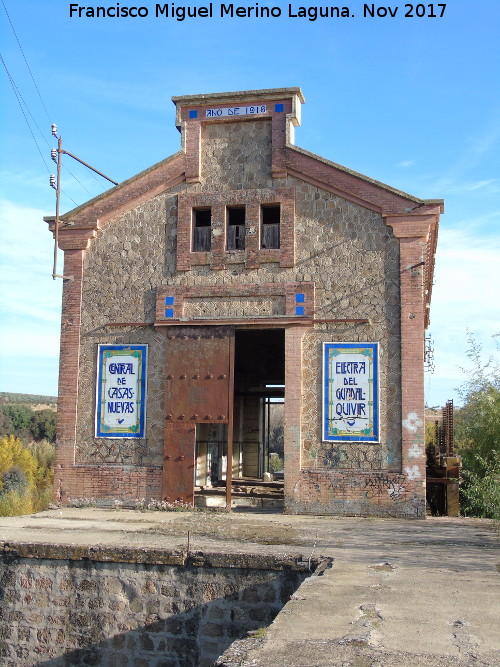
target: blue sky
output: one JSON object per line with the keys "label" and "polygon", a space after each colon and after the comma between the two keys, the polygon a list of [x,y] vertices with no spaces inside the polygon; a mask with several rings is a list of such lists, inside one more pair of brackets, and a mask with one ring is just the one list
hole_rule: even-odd
{"label": "blue sky", "polygon": [[[467,330],[472,331],[487,353],[494,350],[492,335],[499,331],[500,203],[500,2],[496,0],[453,0],[447,3],[443,18],[405,17],[409,3],[389,2],[375,6],[397,8],[396,18],[362,18],[364,2],[344,2],[354,17],[311,20],[288,17],[288,3],[274,1],[268,5],[283,9],[281,18],[202,18],[179,21],[155,16],[155,2],[136,3],[99,1],[93,6],[142,6],[150,10],[147,18],[69,18],[70,3],[62,0],[2,0],[0,6],[1,52],[46,165],[32,137],[4,66],[1,71],[0,246],[2,309],[0,321],[0,391],[57,394],[57,386],[61,283],[52,279],[52,240],[41,217],[54,213],[55,198],[48,179],[55,166],[50,160],[50,123],[56,122],[66,148],[119,182],[180,149],[171,95],[290,86],[301,86],[306,99],[295,144],[421,198],[445,198],[445,213],[441,220],[430,328],[435,350],[435,372],[426,376],[427,403],[435,406],[457,396],[455,389],[464,379],[459,367],[466,365]],[[107,183],[67,157],[63,174],[63,212],[107,189]],[[292,13],[312,2],[292,2]],[[191,0],[190,7],[207,5],[203,0]],[[216,15],[221,3],[212,3]]]}

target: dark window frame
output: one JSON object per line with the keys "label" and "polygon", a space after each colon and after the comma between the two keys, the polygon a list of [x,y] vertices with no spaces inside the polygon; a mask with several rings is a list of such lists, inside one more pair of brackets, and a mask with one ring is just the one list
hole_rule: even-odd
{"label": "dark window frame", "polygon": [[193,252],[210,252],[211,248],[212,216],[212,211],[211,207],[192,208],[192,223],[193,228],[192,247]]}
{"label": "dark window frame", "polygon": [[245,233],[246,209],[245,205],[226,206],[226,250],[231,251],[245,250]]}
{"label": "dark window frame", "polygon": [[281,203],[273,203],[271,204],[261,204],[260,210],[261,220],[261,241],[260,245],[262,250],[269,249],[280,249],[281,240],[280,237],[281,213]]}

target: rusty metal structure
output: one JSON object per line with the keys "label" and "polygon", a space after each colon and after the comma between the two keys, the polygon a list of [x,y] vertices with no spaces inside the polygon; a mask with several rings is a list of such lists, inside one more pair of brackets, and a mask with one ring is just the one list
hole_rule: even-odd
{"label": "rusty metal structure", "polygon": [[432,514],[437,515],[458,516],[460,512],[459,499],[459,481],[461,462],[459,457],[455,455],[454,444],[454,411],[453,400],[448,400],[442,410],[441,420],[434,420],[434,442],[428,446],[427,459],[427,472],[426,476],[427,488],[427,501]]}

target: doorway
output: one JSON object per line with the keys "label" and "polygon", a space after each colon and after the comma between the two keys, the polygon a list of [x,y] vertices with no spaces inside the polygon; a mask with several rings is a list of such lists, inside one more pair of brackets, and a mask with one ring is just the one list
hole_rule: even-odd
{"label": "doorway", "polygon": [[280,412],[272,406],[284,403],[285,385],[285,360],[284,329],[269,329],[267,330],[244,330],[236,331],[235,340],[234,413],[233,452],[233,477],[250,477],[262,479],[264,473],[270,472],[270,455],[277,439],[272,437],[279,428]]}
{"label": "doorway", "polygon": [[[172,328],[168,334],[166,416],[163,476],[163,497],[194,503],[195,494],[207,495],[213,492],[222,496],[220,500],[228,503],[233,491],[244,495],[282,492],[283,436],[283,409],[285,390],[285,329],[236,329],[232,327],[185,326]],[[274,483],[269,471],[281,476],[280,481]]]}
{"label": "doorway", "polygon": [[[235,331],[234,360],[234,384],[231,470],[230,470],[232,505],[249,503],[255,506],[271,505],[276,501],[283,501],[283,449],[285,376],[284,329],[243,329]],[[217,505],[223,503],[228,476],[227,426],[220,424],[198,424],[196,438],[196,499],[198,505]]]}

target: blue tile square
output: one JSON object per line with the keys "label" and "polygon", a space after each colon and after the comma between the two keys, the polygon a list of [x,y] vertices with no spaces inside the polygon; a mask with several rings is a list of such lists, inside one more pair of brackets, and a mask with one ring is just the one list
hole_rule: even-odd
{"label": "blue tile square", "polygon": [[168,296],[166,297],[165,298],[165,305],[173,305],[174,303],[174,297],[172,296]]}
{"label": "blue tile square", "polygon": [[304,303],[305,301],[305,295],[302,293],[297,293],[296,296],[295,301],[296,299],[296,303]]}
{"label": "blue tile square", "polygon": [[304,306],[296,306],[295,310],[295,314],[298,315],[303,315],[305,314],[305,310]]}
{"label": "blue tile square", "polygon": [[172,318],[174,315],[174,309],[170,308],[166,308],[168,309],[165,309],[165,317],[168,318]]}
{"label": "blue tile square", "polygon": [[283,112],[284,110],[284,104],[280,103],[281,104],[275,104],[275,112]]}
{"label": "blue tile square", "polygon": [[189,113],[189,118],[197,118],[198,116],[198,111],[196,110],[190,110]]}

